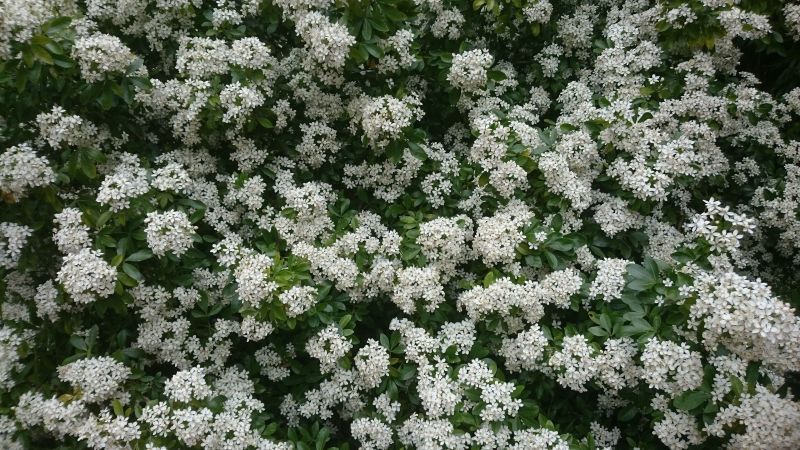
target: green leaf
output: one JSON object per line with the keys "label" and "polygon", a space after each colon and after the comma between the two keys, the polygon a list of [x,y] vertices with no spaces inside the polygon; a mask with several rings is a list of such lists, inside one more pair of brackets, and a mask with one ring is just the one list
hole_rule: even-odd
{"label": "green leaf", "polygon": [[364,46],[367,52],[371,55],[376,58],[380,58],[384,56],[384,54],[382,50],[374,44],[369,43],[365,43]]}
{"label": "green leaf", "polygon": [[88,178],[93,179],[97,177],[96,167],[94,163],[88,160],[83,160],[80,166],[81,170]]}
{"label": "green leaf", "polygon": [[556,232],[560,231],[563,225],[563,219],[561,215],[559,214],[555,214],[551,222],[551,226]]}
{"label": "green leaf", "polygon": [[622,422],[628,422],[632,420],[636,415],[639,409],[634,405],[630,405],[620,410],[617,416],[618,420]]}
{"label": "green leaf", "polygon": [[32,48],[33,53],[39,61],[40,61],[51,66],[54,62],[52,57],[46,48],[38,45],[34,45],[30,48]]}
{"label": "green leaf", "polygon": [[263,432],[262,433],[263,436],[270,436],[274,434],[278,429],[279,425],[275,422],[272,422],[265,427]]}
{"label": "green leaf", "polygon": [[421,161],[427,161],[428,157],[423,148],[412,142],[407,143],[409,147],[409,151],[413,156]]}
{"label": "green leaf", "polygon": [[545,250],[543,253],[551,269],[558,269],[560,266],[559,261],[557,256],[551,252]]}
{"label": "green leaf", "polygon": [[506,79],[508,77],[502,71],[494,70],[490,70],[487,75],[489,80],[497,81],[501,81]]}
{"label": "green leaf", "polygon": [[367,52],[366,45],[360,42],[359,44],[351,48],[350,53],[350,57],[359,63],[365,62],[369,57],[369,53]]}
{"label": "green leaf", "polygon": [[542,265],[542,261],[540,256],[536,255],[529,255],[525,257],[525,259],[526,264],[530,267],[536,268],[540,268]]}
{"label": "green leaf", "polygon": [[83,337],[75,335],[74,335],[70,337],[69,341],[71,345],[79,350],[86,351],[87,348],[86,343]]}
{"label": "green leaf", "polygon": [[316,450],[325,450],[325,444],[328,442],[330,434],[329,430],[326,427],[320,430],[315,443],[316,447]]}
{"label": "green leaf", "polygon": [[369,21],[365,20],[362,25],[362,27],[361,34],[364,39],[364,40],[369,41],[372,39],[372,27]]}
{"label": "green leaf", "polygon": [[143,277],[139,270],[133,265],[127,263],[123,263],[122,268],[124,273],[132,278],[137,281],[142,281]]}
{"label": "green leaf", "polygon": [[553,249],[551,250],[566,252],[570,251],[573,247],[572,242],[566,239],[559,239],[550,242],[546,244],[548,248]]}
{"label": "green leaf", "polygon": [[627,271],[630,276],[635,279],[643,280],[648,281],[655,281],[652,273],[647,269],[640,265],[636,264],[632,264],[627,267]]}
{"label": "green leaf", "polygon": [[603,336],[607,336],[608,334],[604,329],[598,326],[593,326],[588,329],[588,331],[592,334],[596,336],[602,337]]}
{"label": "green leaf", "polygon": [[491,285],[495,282],[495,275],[493,271],[489,271],[485,276],[482,283],[485,288],[490,286]]}
{"label": "green leaf", "polygon": [[124,260],[124,256],[120,254],[118,254],[114,256],[111,261],[110,264],[115,267],[119,266],[123,261]]}
{"label": "green leaf", "polygon": [[636,279],[627,284],[627,288],[638,292],[645,291],[655,286],[656,282],[653,280],[648,280]]}
{"label": "green leaf", "polygon": [[138,262],[143,261],[149,259],[153,257],[153,253],[148,249],[142,249],[132,254],[125,259],[125,261],[132,262]]}
{"label": "green leaf", "polygon": [[385,16],[389,18],[390,20],[398,22],[407,19],[407,15],[401,11],[393,7],[384,6],[383,11]]}
{"label": "green leaf", "polygon": [[711,396],[709,392],[698,390],[685,392],[674,399],[673,404],[676,408],[688,411],[692,410],[703,404],[711,398]]}
{"label": "green leaf", "polygon": [[133,287],[137,286],[138,282],[134,279],[125,273],[123,272],[118,272],[117,275],[118,280],[125,286],[129,287]]}
{"label": "green leaf", "polygon": [[110,211],[106,211],[100,215],[95,225],[98,229],[103,227],[113,215],[113,212],[109,210]]}
{"label": "green leaf", "polygon": [[256,118],[257,122],[263,127],[267,129],[270,129],[274,127],[274,124],[268,118],[263,116],[260,116]]}

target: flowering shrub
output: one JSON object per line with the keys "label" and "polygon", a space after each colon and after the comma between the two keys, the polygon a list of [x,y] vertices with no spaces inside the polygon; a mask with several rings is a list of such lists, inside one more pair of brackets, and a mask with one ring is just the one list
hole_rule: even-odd
{"label": "flowering shrub", "polygon": [[0,0],[0,449],[520,449],[669,448],[800,449],[800,405],[792,395],[800,386],[800,86],[800,4],[795,0],[472,0]]}

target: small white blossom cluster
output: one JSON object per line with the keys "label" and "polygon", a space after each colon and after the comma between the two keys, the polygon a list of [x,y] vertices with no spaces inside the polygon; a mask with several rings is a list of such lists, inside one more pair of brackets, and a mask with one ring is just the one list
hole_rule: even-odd
{"label": "small white blossom cluster", "polygon": [[65,208],[61,212],[54,215],[54,222],[56,226],[53,235],[53,239],[60,251],[65,254],[74,253],[90,246],[89,227],[84,224],[82,219],[81,210],[74,208]]}
{"label": "small white blossom cluster", "polygon": [[145,232],[148,245],[155,255],[162,256],[168,251],[179,257],[190,249],[193,243],[193,236],[197,228],[196,226],[192,225],[185,213],[181,211],[173,210],[162,213],[154,212],[149,213],[145,219]]}
{"label": "small white blossom cluster", "polygon": [[510,263],[515,259],[516,246],[522,242],[525,238],[520,229],[534,216],[528,207],[521,202],[512,202],[494,216],[482,218],[477,221],[477,226],[473,243],[473,249],[480,255],[486,264]]}
{"label": "small white blossom cluster", "polygon": [[553,354],[548,361],[548,365],[558,373],[557,382],[563,386],[579,392],[585,392],[587,389],[585,385],[593,378],[598,368],[594,363],[595,351],[588,343],[585,337],[581,335],[576,335],[564,338],[561,349]]}
{"label": "small white blossom cluster", "polygon": [[416,299],[421,299],[425,305],[424,309],[429,312],[435,311],[439,304],[445,300],[443,287],[440,282],[440,277],[438,271],[434,268],[429,267],[423,268],[416,268],[412,267],[397,271],[397,283],[394,288],[392,296],[392,301],[405,313],[410,314],[414,312],[416,308],[415,303]]}
{"label": "small white blossom cluster", "polygon": [[64,257],[62,266],[57,275],[56,279],[70,296],[73,301],[79,304],[85,304],[93,302],[99,298],[106,298],[113,293],[117,276],[116,270],[104,260],[101,252],[89,248],[85,248],[77,252],[72,253]]}
{"label": "small white blossom cluster", "polygon": [[354,438],[358,440],[361,444],[361,448],[368,450],[380,450],[387,449],[393,443],[392,434],[392,429],[386,424],[375,418],[360,418],[355,420],[351,424],[351,432]]}
{"label": "small white blossom cluster", "polygon": [[647,342],[641,356],[642,367],[642,376],[644,380],[651,388],[665,391],[671,395],[676,395],[688,390],[696,389],[703,381],[702,359],[700,354],[690,349],[686,343],[677,344],[670,341],[661,341],[656,338],[652,338]]}
{"label": "small white blossom cluster", "polygon": [[39,113],[36,117],[36,123],[39,133],[38,143],[46,144],[54,149],[61,149],[65,147],[91,147],[104,145],[111,137],[109,131],[76,114],[68,115],[65,109],[60,106],[53,106],[49,112]]}
{"label": "small white blossom cluster", "polygon": [[361,115],[361,124],[365,134],[370,143],[377,148],[385,147],[390,141],[399,137],[403,129],[411,125],[414,121],[422,118],[424,113],[420,107],[421,103],[418,96],[411,94],[400,99],[390,96],[367,99],[363,100]]}
{"label": "small white blossom cluster", "polygon": [[698,424],[694,418],[685,412],[677,411],[666,411],[664,419],[653,425],[653,432],[660,440],[665,445],[670,449],[679,450],[685,450],[694,445],[700,445],[706,440],[698,427]]}
{"label": "small white blossom cluster", "polygon": [[296,22],[297,32],[306,44],[310,57],[323,66],[330,69],[339,69],[344,65],[347,54],[351,46],[355,44],[355,40],[343,25],[330,22],[328,18],[317,12],[310,12],[301,16]]}
{"label": "small white blossom cluster", "polygon": [[472,237],[472,220],[466,216],[458,216],[451,218],[439,218],[420,224],[419,235],[416,239],[426,257],[433,262],[440,274],[447,277],[454,275],[456,266],[469,259],[471,251],[468,244]]}
{"label": "small white blossom cluster", "polygon": [[5,389],[10,389],[15,385],[15,381],[12,376],[13,372],[17,371],[23,367],[19,361],[19,355],[18,350],[23,340],[23,336],[11,329],[4,326],[0,330],[0,357],[0,385]]}
{"label": "small white blossom cluster", "polygon": [[377,387],[381,382],[382,378],[388,374],[390,361],[389,360],[389,355],[386,349],[380,345],[377,341],[371,339],[357,353],[355,359],[355,365],[359,378],[361,384],[368,389]]}
{"label": "small white blossom cluster", "polygon": [[123,155],[119,164],[114,168],[112,172],[104,178],[98,191],[96,199],[98,203],[109,206],[112,211],[118,211],[129,207],[131,200],[146,193],[150,188],[147,171],[141,166],[137,158],[134,155],[128,154]]}
{"label": "small white blossom cluster", "polygon": [[[90,83],[101,81],[109,74],[118,73],[124,74],[137,58],[130,50],[118,37],[101,33],[97,33],[77,39],[72,49],[72,54],[79,62],[83,78]],[[141,65],[137,70],[131,72],[136,76],[146,76],[147,70]]]}
{"label": "small white blossom cluster", "polygon": [[317,294],[317,289],[310,286],[294,286],[288,290],[283,292],[278,296],[278,300],[286,306],[286,312],[289,317],[296,317],[301,315],[312,307],[315,302]]}
{"label": "small white blossom cluster", "polygon": [[[253,412],[263,408],[264,404],[253,397],[254,387],[244,371],[234,368],[229,369],[216,376],[213,386],[205,382],[203,369],[197,368],[176,373],[167,383],[172,394],[169,402],[157,402],[142,409],[141,420],[157,436],[169,438],[171,442],[179,442],[187,446],[200,446],[207,449],[222,450],[228,448],[260,448],[270,450],[287,450],[291,447],[260,436],[259,432],[254,429],[250,419]],[[196,401],[210,397],[223,398],[222,405],[213,411],[206,405],[187,404],[192,398]]]}
{"label": "small white blossom cluster", "polygon": [[229,123],[233,122],[238,127],[242,126],[252,111],[263,104],[265,100],[263,95],[257,90],[246,86],[242,86],[239,81],[227,86],[220,92],[219,96],[220,104],[225,111],[222,118],[223,123]]}
{"label": "small white blossom cluster", "polygon": [[322,330],[313,338],[308,341],[306,345],[306,351],[313,357],[320,361],[320,370],[324,373],[331,372],[336,366],[339,359],[347,354],[352,349],[352,344],[346,337],[341,335],[338,329],[335,325],[331,325]]}
{"label": "small white blossom cluster", "polygon": [[341,146],[336,140],[336,131],[332,128],[321,122],[313,122],[309,124],[301,126],[303,137],[301,143],[297,146],[297,150],[300,154],[300,160],[312,167],[320,167],[326,160],[328,154],[336,154],[339,150]]}
{"label": "small white blossom cluster", "polygon": [[494,59],[490,53],[484,49],[476,49],[461,53],[453,56],[452,65],[446,79],[454,86],[467,92],[475,92],[481,90],[487,82],[487,71],[494,64]]}
{"label": "small white blossom cluster", "polygon": [[754,231],[756,224],[755,220],[744,215],[733,212],[727,206],[723,207],[720,202],[712,198],[705,201],[706,211],[695,216],[687,228],[693,236],[701,237],[707,241],[713,250],[720,251],[735,252],[740,246],[740,242],[745,233],[750,235]]}
{"label": "small white blossom cluster", "polygon": [[350,188],[361,187],[371,189],[374,196],[379,199],[389,202],[395,201],[412,182],[424,163],[405,150],[402,156],[402,160],[398,163],[389,161],[379,164],[371,164],[364,162],[358,165],[345,165],[343,182]]}
{"label": "small white blossom cluster", "polygon": [[473,360],[459,370],[458,379],[463,385],[480,390],[481,401],[485,404],[485,408],[481,411],[480,416],[486,422],[501,421],[508,417],[515,417],[522,406],[521,400],[513,398],[515,387],[513,383],[499,381],[495,380],[492,372],[486,363],[481,360]]}
{"label": "small white blossom cluster", "polygon": [[0,155],[0,192],[4,195],[10,195],[12,199],[19,199],[25,197],[30,189],[47,185],[55,181],[55,176],[46,158],[37,155],[29,144],[22,144],[10,148]]}
{"label": "small white blossom cluster", "polygon": [[719,274],[704,273],[698,276],[692,288],[696,300],[690,310],[691,317],[698,323],[702,320],[702,332],[703,344],[712,350],[722,343],[727,348],[746,360],[759,360],[784,370],[797,370],[800,359],[800,321],[791,306],[775,298],[767,285],[759,281],[751,281],[737,274],[731,272]]}
{"label": "small white blossom cluster", "polygon": [[504,338],[499,354],[506,358],[506,368],[510,371],[528,370],[532,371],[538,368],[547,345],[547,339],[539,326],[535,324],[528,329],[520,333],[514,338]]}
{"label": "small white blossom cluster", "polygon": [[730,442],[732,446],[743,448],[763,449],[780,448],[790,448],[800,441],[800,432],[797,427],[800,422],[800,409],[797,404],[790,399],[783,398],[769,391],[762,386],[757,386],[755,395],[746,394],[742,396],[738,405],[730,405],[725,408],[715,417],[714,421],[706,426],[704,431],[711,435],[721,437],[726,435],[725,428],[738,427],[739,431],[733,434]]}
{"label": "small white blossom cluster", "polygon": [[240,260],[234,272],[234,277],[237,284],[237,293],[242,301],[247,303],[256,304],[270,296],[278,287],[275,283],[267,280],[268,271],[273,264],[273,259],[266,255],[257,253],[253,253],[245,256]]}
{"label": "small white blossom cluster", "polygon": [[194,399],[203,399],[211,395],[211,390],[206,382],[204,369],[197,367],[191,369],[178,372],[171,379],[166,382],[164,389],[165,395],[175,402],[187,403]]}
{"label": "small white blossom cluster", "polygon": [[575,447],[800,449],[800,411],[794,390],[800,365],[800,270],[800,94],[795,57],[800,31],[798,2],[726,0],[593,2],[526,0],[336,2],[332,0],[85,0],[0,0],[0,270],[0,448],[287,450],[297,448],[567,450]]}
{"label": "small white blossom cluster", "polygon": [[110,409],[104,409],[98,414],[93,413],[85,402],[78,400],[65,404],[57,398],[46,399],[39,393],[34,394],[29,392],[21,396],[15,412],[17,420],[25,428],[39,426],[59,437],[72,436],[94,449],[115,448],[125,448],[141,437],[141,430],[139,424],[120,416],[112,416]]}
{"label": "small white blossom cluster", "polygon": [[110,357],[103,356],[78,360],[58,368],[58,375],[61,380],[70,384],[81,392],[81,399],[89,404],[109,399],[113,396],[122,394],[120,387],[130,375],[131,371],[126,366]]}
{"label": "small white blossom cluster", "polygon": [[12,223],[5,223],[0,223],[0,266],[9,269],[14,269],[18,265],[22,251],[31,235],[32,231],[29,227]]}
{"label": "small white blossom cluster", "polygon": [[800,4],[794,3],[788,3],[784,6],[785,22],[789,29],[793,39],[796,41],[800,40]]}
{"label": "small white blossom cluster", "polygon": [[513,283],[508,277],[497,280],[486,288],[478,286],[464,292],[458,299],[458,307],[465,310],[472,320],[479,320],[490,314],[496,313],[513,324],[511,318],[517,310],[523,319],[530,323],[537,323],[544,316],[544,305],[551,304],[563,308],[568,306],[573,295],[580,291],[583,282],[578,272],[571,268],[548,275],[540,283],[529,281],[524,284]]}
{"label": "small white blossom cluster", "polygon": [[624,259],[610,258],[604,258],[596,262],[597,271],[596,278],[592,281],[589,292],[589,296],[593,298],[600,296],[606,301],[620,298],[622,293],[625,282],[624,276],[628,267],[632,262]]}

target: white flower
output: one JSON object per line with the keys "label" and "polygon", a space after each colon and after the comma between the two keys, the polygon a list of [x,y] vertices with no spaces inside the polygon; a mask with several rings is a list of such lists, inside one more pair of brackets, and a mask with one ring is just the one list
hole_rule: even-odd
{"label": "white flower", "polygon": [[564,338],[560,350],[554,353],[548,361],[548,365],[555,370],[558,375],[557,380],[559,384],[578,392],[584,392],[587,390],[586,385],[596,373],[598,369],[594,349],[590,347],[585,337],[581,335],[568,336]]}
{"label": "white flower", "polygon": [[194,367],[190,369],[180,371],[167,380],[164,386],[164,394],[172,400],[176,402],[187,403],[194,399],[203,400],[212,394],[211,389],[205,381],[205,370],[200,367]]}
{"label": "white flower", "polygon": [[340,24],[330,22],[328,18],[317,12],[311,12],[299,18],[296,23],[296,29],[298,34],[304,41],[311,57],[318,63],[330,69],[340,69],[344,64],[350,48],[356,41],[354,37],[349,34],[346,27]]}
{"label": "white flower", "polygon": [[476,92],[484,88],[487,78],[487,70],[494,64],[494,59],[490,53],[484,49],[476,49],[454,55],[452,59],[452,64],[447,76],[447,80],[454,86],[467,92]]}
{"label": "white flower", "polygon": [[105,205],[109,205],[112,211],[119,211],[130,206],[130,200],[146,193],[150,187],[147,178],[147,171],[141,167],[136,159],[131,160],[126,160],[117,166],[113,172],[104,178],[98,191],[97,198],[98,202]]}
{"label": "white flower", "polygon": [[703,372],[702,359],[700,354],[689,349],[686,343],[677,344],[670,341],[661,341],[653,336],[647,343],[641,357],[643,367],[641,375],[651,388],[663,390],[672,395],[677,395],[683,392],[699,387],[703,379]]}
{"label": "white flower", "polygon": [[389,353],[383,346],[373,339],[369,339],[364,347],[359,350],[355,358],[355,365],[359,378],[361,384],[368,389],[377,387],[384,376],[388,375],[389,371]]}
{"label": "white flower", "polygon": [[87,248],[65,256],[62,266],[57,275],[56,279],[76,303],[91,303],[98,298],[105,298],[113,293],[117,276],[116,270],[103,260],[101,252]]}
{"label": "white flower", "polygon": [[[106,75],[110,73],[124,74],[129,67],[135,62],[136,56],[122,42],[117,36],[100,33],[96,33],[89,36],[77,38],[72,49],[72,55],[79,63],[81,70],[81,74],[85,80],[91,83],[103,80]],[[147,70],[142,66],[134,74],[138,76],[146,76]]]}
{"label": "white flower", "polygon": [[59,213],[55,214],[54,221],[56,225],[53,237],[54,241],[62,253],[67,254],[77,252],[89,246],[90,244],[89,227],[84,224],[82,220],[82,214],[80,210],[76,208],[65,208]]}
{"label": "white flower", "polygon": [[253,305],[257,305],[271,295],[277,288],[277,284],[266,280],[268,274],[268,270],[273,264],[272,258],[266,255],[257,253],[252,253],[243,257],[234,271],[234,275],[237,285],[237,294],[242,301]]}
{"label": "white flower", "polygon": [[15,268],[19,262],[22,250],[26,244],[33,230],[27,226],[4,222],[0,224],[0,266],[9,269]]}
{"label": "white flower", "polygon": [[16,200],[24,198],[30,189],[46,185],[55,182],[55,175],[46,158],[38,156],[28,143],[11,147],[0,155],[0,193],[10,194]]}
{"label": "white flower", "polygon": [[421,108],[421,100],[417,95],[411,94],[399,99],[388,95],[380,97],[368,99],[363,103],[363,111],[359,112],[364,133],[372,145],[378,148],[383,148],[392,140],[399,137],[403,129],[411,125],[413,121],[421,119],[424,114]]}
{"label": "white flower", "polygon": [[263,105],[265,99],[261,92],[256,89],[242,85],[237,81],[227,86],[220,92],[219,97],[220,103],[225,112],[221,120],[225,123],[229,123],[234,122],[237,127],[241,127],[255,108]]}
{"label": "white flower", "polygon": [[429,312],[433,312],[445,300],[443,287],[440,283],[440,279],[438,271],[435,268],[429,267],[422,268],[411,267],[397,271],[397,283],[395,284],[392,296],[392,301],[402,310],[407,314],[411,314],[416,310],[415,301],[419,299],[423,301],[425,306],[424,309]]}
{"label": "white flower", "polygon": [[90,403],[105,400],[113,396],[122,394],[119,390],[121,386],[131,374],[131,370],[119,361],[107,356],[79,359],[64,366],[57,367],[58,375],[61,380],[81,390],[81,399]]}
{"label": "white flower", "polygon": [[353,437],[361,443],[361,448],[365,450],[381,450],[389,448],[393,442],[392,437],[392,430],[389,426],[377,419],[373,418],[360,418],[354,420],[351,424],[351,432]]}
{"label": "white flower", "polygon": [[320,369],[322,373],[327,373],[333,371],[336,366],[339,359],[349,352],[352,347],[352,343],[345,337],[340,334],[337,326],[332,324],[319,332],[306,343],[306,350],[311,356],[320,360]]}
{"label": "white flower", "polygon": [[627,268],[632,262],[624,259],[610,258],[604,258],[596,262],[597,270],[595,279],[592,281],[589,292],[590,298],[596,298],[602,295],[603,300],[609,302],[612,300],[621,298],[622,292],[625,285],[625,280],[624,276],[627,272]]}
{"label": "white flower", "polygon": [[516,246],[524,241],[525,237],[520,230],[534,216],[528,207],[521,202],[513,201],[491,217],[486,217],[478,220],[473,246],[474,250],[480,254],[486,264],[491,265],[502,263],[510,263],[516,258]]}
{"label": "white flower", "polygon": [[532,371],[537,369],[547,343],[546,338],[538,325],[534,324],[527,330],[520,333],[514,338],[503,338],[502,345],[499,354],[506,358],[505,367],[510,371],[528,370]]}
{"label": "white flower", "polygon": [[163,213],[153,212],[149,213],[145,219],[145,232],[148,245],[155,255],[163,256],[168,250],[177,256],[180,256],[193,246],[193,236],[197,227],[191,224],[188,217],[183,211],[172,210]]}
{"label": "white flower", "polygon": [[292,317],[297,317],[310,309],[316,301],[317,293],[317,289],[310,286],[294,286],[286,291],[281,293],[278,297],[279,301],[287,306],[287,316]]}

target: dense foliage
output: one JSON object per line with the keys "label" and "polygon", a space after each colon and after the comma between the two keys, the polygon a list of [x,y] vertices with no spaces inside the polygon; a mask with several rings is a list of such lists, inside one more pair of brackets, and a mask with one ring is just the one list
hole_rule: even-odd
{"label": "dense foliage", "polygon": [[774,0],[351,0],[0,0],[0,449],[387,449],[800,448],[800,406],[792,394],[800,385],[800,282],[800,3]]}

